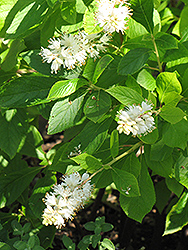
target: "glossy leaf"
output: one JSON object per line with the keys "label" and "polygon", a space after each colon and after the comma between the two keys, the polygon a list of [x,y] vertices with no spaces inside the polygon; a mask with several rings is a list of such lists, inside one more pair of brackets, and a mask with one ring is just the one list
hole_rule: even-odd
{"label": "glossy leaf", "polygon": [[185,115],[185,114],[181,109],[177,107],[173,107],[168,105],[165,105],[161,110],[160,115],[163,119],[172,124],[174,124],[182,120]]}
{"label": "glossy leaf", "polygon": [[149,58],[150,56],[151,50],[147,48],[137,48],[139,49],[135,49],[131,50],[126,54],[124,56],[121,60],[118,66],[118,73],[121,75],[131,75],[135,73],[143,67]]}
{"label": "glossy leaf", "polygon": [[46,98],[49,90],[56,80],[57,79],[53,78],[46,77],[36,74],[37,75],[29,76],[23,76],[11,81],[7,84],[2,87],[0,91],[0,107],[10,108],[14,107],[24,107],[41,103],[44,101],[45,102],[49,102],[44,99],[47,99]]}
{"label": "glossy leaf", "polygon": [[106,55],[104,56],[99,60],[97,64],[93,75],[92,82],[94,85],[97,81],[97,80],[103,72],[107,67],[114,59],[111,55]]}
{"label": "glossy leaf", "polygon": [[187,188],[188,188],[188,157],[186,157],[181,154],[177,161],[175,165],[175,177],[178,182]]}
{"label": "glossy leaf", "polygon": [[79,111],[81,109],[85,94],[81,96],[72,101],[69,101],[69,98],[66,98],[65,100],[57,102],[56,103],[53,107],[50,114],[48,132],[50,134],[54,134],[62,131],[73,126],[79,121],[80,117]]}
{"label": "glossy leaf", "polygon": [[185,191],[176,204],[175,204],[167,215],[166,222],[165,230],[164,235],[171,234],[181,230],[186,224],[187,226],[188,216],[188,192],[186,191]]}
{"label": "glossy leaf", "polygon": [[116,157],[118,155],[119,151],[119,134],[117,130],[113,130],[111,134],[110,141],[110,149],[112,157]]}
{"label": "glossy leaf", "polygon": [[165,102],[166,95],[170,93],[170,92],[174,92],[174,91],[178,93],[179,94],[181,93],[182,89],[181,85],[177,78],[176,73],[164,72],[160,74],[159,74],[156,80],[157,86],[157,91],[159,95],[159,99],[161,103],[164,102]]}
{"label": "glossy leaf", "polygon": [[11,44],[7,54],[4,59],[1,63],[2,63],[1,68],[3,70],[6,72],[11,70],[15,67],[17,62],[17,58],[18,54],[26,48],[26,47],[23,40],[17,39],[15,40],[13,40]]}
{"label": "glossy leaf", "polygon": [[155,193],[153,185],[153,183],[147,169],[143,163],[141,170],[141,172],[138,178],[138,182],[140,191],[140,196],[136,197],[130,197],[120,194],[120,204],[122,208],[128,217],[140,222],[141,223],[144,217],[152,208],[155,202]]}
{"label": "glossy leaf", "polygon": [[153,1],[147,0],[131,0],[131,8],[133,9],[133,13],[134,13],[133,17],[136,21],[140,23],[146,28],[148,32],[152,33],[154,27],[153,18],[153,10],[154,6],[153,5]]}
{"label": "glossy leaf", "polygon": [[183,149],[187,146],[188,136],[188,122],[184,119],[181,120],[181,121],[175,124],[165,124],[163,131],[163,142],[170,147],[178,147]]}
{"label": "glossy leaf", "polygon": [[117,87],[113,87],[107,90],[105,90],[120,102],[124,105],[130,105],[135,104],[133,103],[140,104],[143,100],[144,102],[144,99],[139,93],[132,89],[127,87],[121,86],[115,86]]}
{"label": "glossy leaf", "polygon": [[97,170],[102,167],[102,163],[99,160],[92,156],[86,153],[84,153],[82,154],[72,158],[71,159],[81,166],[81,168],[85,169],[89,172],[92,173],[96,171]]}
{"label": "glossy leaf", "polygon": [[111,106],[111,100],[109,94],[108,94],[103,91],[95,91],[94,93],[93,91],[87,100],[84,106],[84,112],[87,118],[94,122],[96,122],[107,113]]}
{"label": "glossy leaf", "polygon": [[[44,203],[42,200],[45,196],[46,193],[52,190],[51,188],[57,181],[55,175],[50,175],[52,174],[48,173],[44,177],[38,180],[35,185],[32,193],[29,199],[28,203],[30,208],[35,216],[40,219],[43,211],[45,207]],[[36,205],[37,203],[37,207]]]}
{"label": "glossy leaf", "polygon": [[113,167],[112,172],[112,176],[114,183],[116,186],[118,190],[121,194],[126,196],[127,197],[132,197],[139,196],[140,194],[137,180],[134,175],[133,175],[126,171]]}
{"label": "glossy leaf", "polygon": [[39,171],[40,173],[41,167],[33,167],[31,168],[27,167],[27,164],[21,160],[20,160],[15,163],[19,164],[17,163],[21,164],[13,168],[8,166],[5,173],[1,175],[0,180],[0,189],[1,191],[0,200],[4,199],[4,204],[1,204],[1,207],[12,204],[22,193],[29,185],[32,180]]}
{"label": "glossy leaf", "polygon": [[75,78],[76,79],[65,80],[59,81],[54,84],[50,90],[50,91],[47,98],[50,99],[55,99],[62,98],[68,96],[73,93],[77,90],[84,85],[87,85],[88,82],[87,81],[83,79]]}
{"label": "glossy leaf", "polygon": [[146,70],[144,69],[138,74],[137,81],[142,87],[143,87],[148,90],[153,91],[156,87],[156,82],[152,75]]}
{"label": "glossy leaf", "polygon": [[25,112],[26,111],[21,110],[11,109],[12,110],[7,110],[2,116],[0,113],[0,125],[1,123],[0,130],[0,148],[5,152],[12,158],[15,156],[17,151],[18,151],[19,147],[23,146],[23,144],[21,145],[22,140],[26,137],[27,131],[29,127],[27,121],[28,118]]}

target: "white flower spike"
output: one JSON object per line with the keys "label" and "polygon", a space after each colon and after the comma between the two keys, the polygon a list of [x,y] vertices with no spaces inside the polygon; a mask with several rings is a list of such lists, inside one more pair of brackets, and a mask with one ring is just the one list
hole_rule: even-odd
{"label": "white flower spike", "polygon": [[87,58],[90,57],[96,59],[99,55],[100,51],[105,51],[109,41],[111,37],[107,34],[105,35],[95,34],[89,35],[83,31],[79,31],[78,34],[64,34],[59,38],[51,38],[49,41],[48,49],[41,47],[40,55],[42,56],[44,62],[51,63],[51,73],[57,74],[58,70],[60,70],[61,66],[64,68],[71,69],[75,68],[77,66],[81,66],[85,64]]}
{"label": "white flower spike", "polygon": [[147,104],[149,103],[143,101],[142,104],[137,106],[133,104],[133,105],[128,107],[126,108],[128,109],[119,111],[117,117],[120,119],[117,121],[118,125],[117,129],[121,134],[122,132],[128,135],[132,132],[133,136],[140,135],[145,135],[149,132],[152,132],[153,129],[155,129],[155,124],[154,119],[152,116],[151,108],[152,110],[152,104]]}
{"label": "white flower spike", "polygon": [[119,32],[120,30],[123,34],[128,27],[128,21],[132,15],[131,10],[129,7],[130,4],[125,0],[99,0],[98,3],[98,10],[95,14],[96,20],[100,27],[103,27],[104,31],[108,33]]}
{"label": "white flower spike", "polygon": [[72,220],[74,216],[78,209],[82,208],[87,201],[91,195],[92,190],[94,186],[90,184],[89,176],[86,172],[82,176],[77,172],[68,175],[63,176],[63,180],[61,184],[57,184],[53,186],[53,192],[47,193],[43,201],[47,207],[45,208],[42,216],[43,220],[43,224],[47,226],[50,225],[55,225],[58,229],[65,227],[66,223],[69,219]]}

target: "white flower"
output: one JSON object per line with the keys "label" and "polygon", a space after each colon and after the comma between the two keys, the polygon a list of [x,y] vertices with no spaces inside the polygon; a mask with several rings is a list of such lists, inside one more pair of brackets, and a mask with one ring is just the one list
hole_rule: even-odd
{"label": "white flower", "polygon": [[121,134],[122,132],[128,135],[132,132],[133,136],[140,135],[145,135],[149,132],[150,132],[155,128],[155,124],[154,119],[152,116],[151,108],[152,110],[152,104],[148,104],[147,102],[142,102],[141,106],[137,106],[133,104],[134,105],[130,106],[125,110],[121,110],[117,115],[119,119],[118,122],[117,120],[118,125],[117,129]]}
{"label": "white flower", "polygon": [[48,49],[41,47],[40,55],[42,56],[44,62],[51,63],[51,73],[57,74],[58,70],[60,70],[61,66],[68,69],[72,69],[77,66],[81,66],[85,64],[87,58],[90,57],[96,59],[99,55],[100,51],[105,51],[108,44],[110,38],[108,35],[94,34],[88,34],[84,31],[80,31],[76,34],[64,34],[59,38],[51,38],[49,41]]}
{"label": "white flower", "polygon": [[61,184],[57,184],[53,186],[53,192],[47,193],[43,201],[47,207],[45,208],[42,216],[43,220],[43,224],[47,226],[54,224],[56,228],[60,228],[64,227],[69,219],[72,220],[75,213],[78,209],[82,208],[91,195],[92,190],[93,186],[90,183],[89,176],[86,172],[82,176],[77,172],[76,172],[69,175],[63,176],[63,180]]}
{"label": "white flower", "polygon": [[127,0],[99,0],[98,3],[98,9],[96,13],[95,12],[96,19],[100,27],[103,27],[104,31],[108,33],[118,32],[120,31],[124,34],[124,30],[128,28],[127,24],[129,19],[131,15],[131,11],[128,5]]}

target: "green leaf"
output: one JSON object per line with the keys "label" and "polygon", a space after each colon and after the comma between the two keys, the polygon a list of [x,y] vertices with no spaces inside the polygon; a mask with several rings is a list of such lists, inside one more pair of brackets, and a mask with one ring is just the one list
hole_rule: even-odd
{"label": "green leaf", "polygon": [[165,102],[166,95],[170,93],[170,92],[174,92],[174,91],[178,93],[179,94],[181,93],[182,89],[181,85],[177,78],[176,73],[164,72],[159,74],[156,80],[157,87],[157,91],[159,95],[159,100],[161,103]]}
{"label": "green leaf", "polygon": [[84,225],[84,227],[85,229],[89,231],[94,231],[95,229],[95,223],[92,221],[88,222]]}
{"label": "green leaf", "polygon": [[135,153],[131,153],[131,154],[127,156],[125,160],[122,161],[125,161],[121,163],[122,167],[120,168],[126,171],[131,173],[132,174],[137,178],[139,176],[141,169],[141,164],[139,160],[138,161],[138,157],[136,157]]}
{"label": "green leaf", "polygon": [[166,183],[166,184],[169,189],[170,190],[177,195],[177,198],[178,196],[179,198],[182,193],[184,188],[174,177],[170,178],[171,177],[165,179]]}
{"label": "green leaf", "polygon": [[116,83],[124,82],[125,80],[125,76],[122,76],[117,73],[117,66],[122,58],[121,56],[113,55],[113,59],[114,58],[103,72],[98,79],[96,85],[103,88],[108,88]]}
{"label": "green leaf", "polygon": [[83,20],[84,24],[84,29],[86,33],[91,34],[97,33],[102,31],[104,29],[98,26],[100,25],[97,24],[97,20],[96,20],[94,11],[96,10],[96,6],[92,5],[90,5],[90,8],[87,8],[86,12],[85,12]]}
{"label": "green leaf", "polygon": [[165,104],[171,106],[175,106],[179,103],[178,102],[184,97],[182,96],[176,92],[174,91],[171,92],[166,94],[165,97]]}
{"label": "green leaf", "polygon": [[77,14],[76,9],[76,1],[74,0],[70,1],[72,2],[67,1],[69,2],[63,2],[61,5],[61,15],[64,20],[69,23],[74,24],[76,23]]}
{"label": "green leaf", "polygon": [[175,167],[175,177],[178,182],[183,185],[187,188],[188,188],[188,157],[184,157],[182,153],[176,162]]}
{"label": "green leaf", "polygon": [[[158,159],[154,158],[155,159],[154,161],[152,157],[151,156],[150,150],[151,150],[149,145],[145,145],[145,156],[146,162],[149,168],[155,173],[159,175],[164,177],[168,177],[172,175],[173,171],[172,167],[173,167],[174,162],[173,161],[172,154],[168,155],[168,158],[166,155],[164,160],[161,160],[159,157]],[[160,156],[160,152],[159,150],[159,154]]]}
{"label": "green leaf", "polygon": [[146,144],[154,144],[157,140],[159,136],[158,130],[157,128],[155,129],[151,132],[145,135],[137,136],[138,138]]}
{"label": "green leaf", "polygon": [[[49,226],[47,227],[45,226],[41,228],[38,234],[38,236],[40,240],[40,245],[45,249],[49,248],[47,247],[53,248],[52,243],[54,239],[56,231],[56,228],[53,226]],[[41,250],[40,248],[39,250]]]}
{"label": "green leaf", "polygon": [[[96,248],[97,244],[100,242],[101,238],[100,231],[99,233],[95,232],[95,235],[92,236],[92,247],[95,248]],[[96,227],[96,229],[97,229],[97,228]]]}
{"label": "green leaf", "polygon": [[142,220],[147,213],[151,211],[152,208],[155,203],[155,193],[152,180],[144,163],[143,164],[141,170],[141,172],[138,178],[138,182],[141,196],[135,197],[130,197],[120,194],[120,204],[122,208],[128,217],[140,222],[140,224]]}
{"label": "green leaf", "polygon": [[133,38],[147,34],[148,34],[148,32],[144,26],[142,25],[140,24],[142,23],[137,22],[132,18],[130,18],[129,21],[128,26],[129,28],[125,31],[129,38],[133,39]]}
{"label": "green leaf", "polygon": [[143,87],[148,90],[153,91],[156,87],[156,82],[152,75],[146,70],[144,69],[138,74],[137,81],[142,87]]}
{"label": "green leaf", "polygon": [[37,236],[35,235],[31,235],[29,238],[28,242],[27,243],[31,249],[36,245],[37,245],[38,240],[39,240]]}
{"label": "green leaf", "polygon": [[69,237],[65,235],[64,234],[62,240],[64,245],[67,249],[68,250],[72,250],[70,249],[74,250],[75,249],[75,245]]}
{"label": "green leaf", "polygon": [[40,133],[35,126],[30,126],[30,127],[27,134],[26,138],[22,147],[19,151],[20,154],[25,155],[31,156],[42,160],[45,159],[45,154],[41,147],[42,144],[44,143],[42,137]]}
{"label": "green leaf", "polygon": [[93,59],[94,58],[88,58],[87,61],[86,65],[83,72],[82,76],[91,81],[92,81],[93,76],[95,69],[96,64]]}
{"label": "green leaf", "polygon": [[177,65],[184,64],[188,62],[188,50],[185,45],[184,43],[179,43],[178,45],[178,49],[174,49],[170,50],[167,51],[164,58],[164,62],[167,62],[167,64],[166,64],[168,68],[171,68]]}
{"label": "green leaf", "polygon": [[135,78],[130,75],[129,76],[128,74],[127,79],[125,83],[126,86],[134,90],[140,94],[141,96],[142,94],[142,90],[138,83],[135,79]]}
{"label": "green leaf", "polygon": [[187,27],[188,19],[188,5],[184,6],[184,7],[181,13],[180,18],[180,33],[182,34]]}
{"label": "green leaf", "polygon": [[22,235],[23,233],[22,227],[20,223],[16,220],[13,220],[11,223],[11,224],[13,231],[13,235]]}
{"label": "green leaf", "polygon": [[185,115],[185,114],[181,109],[177,107],[173,107],[168,105],[164,105],[166,106],[163,106],[161,110],[160,115],[163,119],[172,124],[176,124],[178,122],[182,120]]}
{"label": "green leaf", "polygon": [[105,91],[108,92],[110,94],[120,102],[124,105],[130,105],[135,104],[133,103],[140,104],[143,100],[144,102],[144,99],[139,93],[132,89],[127,87],[121,86],[115,86],[117,87],[113,87]]}
{"label": "green leaf", "polygon": [[88,82],[87,81],[83,79],[75,78],[76,79],[65,80],[59,81],[54,84],[50,90],[50,91],[47,98],[50,99],[56,99],[65,97],[70,95],[76,91],[77,90],[84,85],[87,85]]}
{"label": "green leaf", "polygon": [[105,188],[110,185],[113,181],[111,171],[110,169],[105,169],[107,170],[103,170],[96,175],[92,178],[97,188]]}
{"label": "green leaf", "polygon": [[110,137],[110,149],[112,157],[116,157],[118,155],[119,151],[119,134],[117,130],[113,130]]}
{"label": "green leaf", "polygon": [[126,75],[131,74],[131,75],[135,73],[143,67],[149,58],[150,56],[151,50],[147,48],[139,48],[131,50],[126,54],[125,54],[123,58],[121,60],[118,66],[118,73],[121,75]]}
{"label": "green leaf", "polygon": [[106,139],[109,127],[111,124],[112,120],[111,119],[107,119],[101,123],[98,123],[88,122],[78,135],[73,139],[71,141],[69,144],[65,144],[61,147],[59,149],[56,154],[57,156],[57,159],[55,155],[54,162],[49,168],[57,171],[57,167],[61,173],[61,168],[67,167],[67,159],[70,152],[74,150],[74,148],[81,144],[81,151],[85,153],[92,154],[99,149]]}
{"label": "green leaf", "polygon": [[156,44],[158,49],[170,50],[171,49],[177,49],[178,47],[178,40],[173,36],[167,33],[161,32],[160,32],[156,34],[155,39]]}
{"label": "green leaf", "polygon": [[19,168],[17,170],[15,167],[13,168],[9,166],[6,168],[6,172],[0,176],[0,185],[1,195],[0,199],[1,201],[3,197],[4,198],[6,202],[5,203],[2,207],[6,206],[4,205],[9,205],[14,202],[29,185],[32,180],[39,171],[40,173],[41,167],[34,167],[30,168],[26,166],[28,165],[20,159],[17,163]]}
{"label": "green leaf", "polygon": [[53,8],[54,4],[59,0],[47,0],[48,5],[52,8]]}
{"label": "green leaf", "polygon": [[31,250],[44,250],[46,249],[38,245],[37,246],[33,246],[35,247]]}
{"label": "green leaf", "polygon": [[107,67],[114,59],[111,55],[106,55],[104,56],[99,60],[97,64],[93,75],[92,82],[94,85],[97,81],[97,80],[103,72]]}
{"label": "green leaf", "polygon": [[152,33],[154,27],[153,18],[153,10],[154,6],[153,5],[153,1],[149,0],[131,0],[131,7],[133,10],[134,15],[133,16],[134,19],[141,24],[146,28],[148,32]]}
{"label": "green leaf", "polygon": [[156,206],[159,212],[159,213],[163,213],[162,212],[169,200],[171,193],[169,189],[168,189],[166,185],[165,180],[163,180],[161,181],[157,183],[156,183],[155,187],[156,197]]}
{"label": "green leaf", "polygon": [[102,232],[107,232],[112,230],[113,229],[113,225],[109,223],[105,223],[101,225],[101,228]]}
{"label": "green leaf", "polygon": [[114,245],[109,239],[106,238],[105,237],[101,243],[102,246],[106,249],[111,250],[115,250],[115,246]]}
{"label": "green leaf", "polygon": [[[44,202],[43,204],[42,198],[44,198],[46,193],[50,191],[52,186],[57,182],[56,176],[49,173],[48,172],[45,176],[37,181],[34,187],[33,192],[29,199],[29,201],[28,203],[30,208],[35,216],[40,219],[43,211],[45,207]],[[37,207],[36,205],[37,203]]]}
{"label": "green leaf", "polygon": [[0,242],[0,249],[3,250],[10,250],[11,248],[9,245],[3,242]]}
{"label": "green leaf", "polygon": [[163,142],[170,147],[178,147],[184,150],[186,148],[188,139],[188,122],[184,119],[181,120],[181,121],[175,124],[165,124],[164,128],[163,129]]}
{"label": "green leaf", "polygon": [[15,156],[22,141],[26,136],[27,131],[28,129],[27,116],[25,112],[26,111],[13,109],[11,110],[7,110],[2,116],[0,113],[0,125],[1,123],[0,130],[0,148],[5,152],[12,158]]}
{"label": "green leaf", "polygon": [[117,188],[120,193],[126,196],[131,197],[139,196],[140,194],[137,180],[134,175],[133,175],[130,173],[120,169],[113,167],[112,170],[112,177],[115,184]]}
{"label": "green leaf", "polygon": [[24,107],[38,104],[42,102],[46,99],[49,90],[56,80],[55,78],[46,77],[35,74],[37,75],[29,76],[23,76],[11,81],[3,86],[2,87],[0,91],[0,106],[3,107],[7,108]]}
{"label": "green leaf", "polygon": [[187,226],[188,218],[188,194],[187,190],[186,190],[175,205],[172,208],[168,214],[166,218],[166,223],[164,235],[171,234],[181,230],[186,224]]}
{"label": "green leaf", "polygon": [[72,158],[70,158],[82,167],[82,168],[87,170],[88,172],[92,173],[101,168],[102,166],[102,164],[99,160],[92,156],[86,153],[84,153],[82,154]]}
{"label": "green leaf", "polygon": [[79,13],[84,14],[87,8],[83,1],[84,0],[76,0],[76,11]]}
{"label": "green leaf", "polygon": [[19,250],[24,250],[28,248],[28,246],[26,242],[24,241],[17,241],[13,244],[14,248],[15,248]]}
{"label": "green leaf", "polygon": [[0,30],[2,29],[6,18],[11,9],[14,5],[16,2],[16,0],[11,0],[9,1],[5,0],[1,0],[0,9]]}
{"label": "green leaf", "polygon": [[39,55],[40,51],[41,50],[29,50],[31,51],[22,52],[21,54],[22,58],[26,61],[29,66],[34,69],[38,72],[44,75],[50,75],[51,70],[50,68],[50,64],[44,63],[43,62],[41,56]]}
{"label": "green leaf", "polygon": [[80,117],[79,111],[81,109],[85,94],[75,99],[73,100],[75,101],[69,101],[69,98],[66,98],[65,100],[57,102],[56,103],[52,108],[49,120],[48,134],[54,134],[62,131],[73,126],[79,121]]}
{"label": "green leaf", "polygon": [[87,118],[93,121],[94,122],[96,122],[107,113],[111,106],[111,100],[109,94],[108,94],[103,91],[95,91],[94,93],[93,91],[87,100],[84,106],[84,112]]}
{"label": "green leaf", "polygon": [[12,42],[9,49],[7,54],[4,59],[1,65],[1,69],[5,71],[9,71],[15,67],[17,62],[17,58],[18,54],[26,48],[26,47],[23,40],[17,39],[13,41]]}
{"label": "green leaf", "polygon": [[169,157],[172,153],[173,152],[173,148],[169,147],[168,146],[164,144],[163,140],[161,140],[156,143],[152,145],[151,144],[151,149],[150,156],[152,161],[163,161],[168,158],[169,158]]}
{"label": "green leaf", "polygon": [[24,37],[32,33],[40,24],[43,20],[45,15],[43,14],[48,11],[48,6],[46,2],[42,0],[37,1],[37,2],[30,0],[23,1],[19,0],[15,5],[9,14],[9,18],[6,19],[4,29],[0,32],[4,33],[6,30],[6,34],[5,37],[9,39],[16,38]]}

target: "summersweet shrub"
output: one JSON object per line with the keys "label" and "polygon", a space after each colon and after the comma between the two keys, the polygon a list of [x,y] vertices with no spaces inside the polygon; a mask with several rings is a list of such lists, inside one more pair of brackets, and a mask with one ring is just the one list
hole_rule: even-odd
{"label": "summersweet shrub", "polygon": [[[187,174],[188,168],[188,122],[187,118],[188,106],[188,59],[187,0],[182,0],[177,3],[161,0],[94,0],[75,0],[71,1],[39,0],[18,1],[9,0],[0,6],[0,171],[0,208],[4,209],[0,214],[2,227],[11,232],[11,221],[17,219],[23,226],[27,221],[31,222],[33,230],[37,230],[38,236],[21,236],[13,246],[19,249],[21,243],[31,249],[46,249],[52,246],[56,228],[63,229],[68,221],[74,217],[79,209],[84,209],[93,191],[112,185],[119,191],[120,206],[128,217],[139,222],[155,207],[159,213],[166,215],[166,226],[164,234],[169,234],[180,230],[187,224],[188,218],[187,194],[188,182]],[[98,221],[86,225],[86,229],[94,231],[93,235],[87,236],[79,244],[80,249],[86,249],[90,245],[104,249],[114,249],[109,240],[105,239],[101,242],[100,234],[104,229]],[[64,140],[46,153],[42,149],[43,139],[39,130],[38,117],[41,116],[48,121],[47,131],[50,136],[63,131]],[[67,249],[69,244],[75,249],[75,245],[64,239],[63,243]],[[8,243],[3,239],[4,235],[0,230],[1,246]],[[153,180],[155,176],[160,177],[154,187]],[[57,178],[57,172],[63,174],[62,178]]]}

